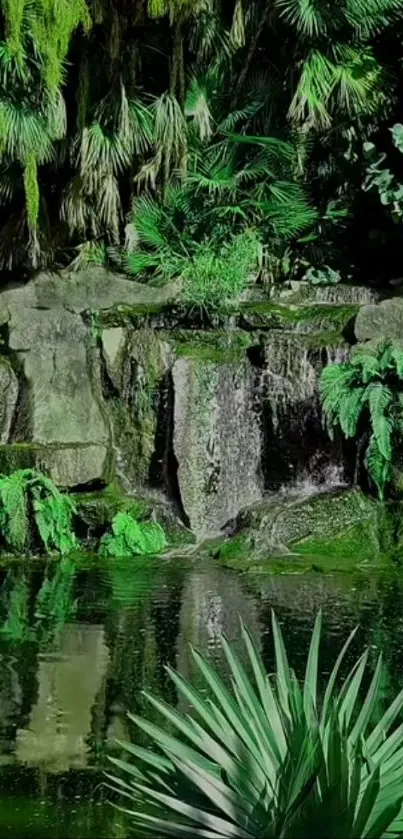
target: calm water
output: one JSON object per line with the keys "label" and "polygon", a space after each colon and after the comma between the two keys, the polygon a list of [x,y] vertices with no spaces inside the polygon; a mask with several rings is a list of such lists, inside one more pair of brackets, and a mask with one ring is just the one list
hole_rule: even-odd
{"label": "calm water", "polygon": [[371,645],[374,657],[381,646],[387,662],[383,694],[387,698],[403,683],[403,574],[363,575],[243,576],[216,566],[167,561],[115,564],[84,570],[66,560],[47,569],[17,565],[0,576],[0,837],[23,838],[127,837],[127,829],[108,803],[101,783],[107,755],[117,751],[116,740],[136,736],[125,716],[125,711],[146,712],[146,706],[141,693],[143,686],[173,701],[177,700],[163,667],[170,662],[189,678],[195,676],[188,642],[203,650],[225,671],[218,638],[222,631],[239,646],[239,614],[259,638],[268,669],[273,667],[269,611],[274,607],[280,619],[297,673],[303,674],[308,640],[317,608],[323,608],[322,674],[329,672],[340,646],[353,626],[358,623],[360,628],[351,659],[367,644]]}

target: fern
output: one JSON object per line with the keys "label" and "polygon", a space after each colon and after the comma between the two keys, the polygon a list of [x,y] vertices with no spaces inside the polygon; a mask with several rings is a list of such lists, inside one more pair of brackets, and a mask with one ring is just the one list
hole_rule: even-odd
{"label": "fern", "polygon": [[384,490],[391,477],[392,468],[391,461],[385,459],[380,450],[375,435],[373,434],[368,445],[364,461],[367,471],[377,487],[380,500],[384,500]]}
{"label": "fern", "polygon": [[47,553],[53,549],[64,555],[76,547],[77,541],[72,528],[72,519],[76,508],[68,496],[61,493],[50,479],[35,470],[16,470],[12,475],[0,477],[0,527],[3,538],[8,548],[21,553],[28,550],[33,532],[33,524],[35,523],[41,543]]}
{"label": "fern", "polygon": [[103,556],[112,557],[125,557],[133,555],[143,555],[159,553],[167,547],[167,540],[163,529],[159,524],[151,522],[138,522],[128,513],[117,513],[114,518],[112,524],[112,534],[107,534],[101,539],[100,552]]}
{"label": "fern", "polygon": [[12,550],[22,552],[26,549],[30,530],[26,486],[31,474],[30,470],[19,470],[8,476],[0,476],[0,491],[1,513],[0,521],[1,529],[7,545]]}
{"label": "fern", "polygon": [[377,487],[379,495],[383,499],[386,485],[391,480],[393,451],[403,434],[403,396],[401,383],[403,379],[403,350],[389,341],[373,345],[364,345],[355,349],[351,362],[328,365],[322,372],[320,383],[320,392],[323,409],[330,437],[334,427],[339,426],[346,438],[355,437],[359,430],[359,423],[362,416],[368,421],[371,428],[371,435],[365,458],[365,466],[371,479]]}
{"label": "fern", "polygon": [[362,387],[358,387],[346,392],[340,402],[338,420],[341,428],[346,438],[352,438],[356,435],[358,423],[362,408],[366,389]]}
{"label": "fern", "polygon": [[380,382],[378,383],[369,385],[367,389],[370,414],[373,431],[379,450],[386,461],[391,461],[392,457],[392,446],[391,444],[392,426],[391,418],[386,415],[386,410],[390,407],[393,400],[393,395],[389,388],[384,384]]}

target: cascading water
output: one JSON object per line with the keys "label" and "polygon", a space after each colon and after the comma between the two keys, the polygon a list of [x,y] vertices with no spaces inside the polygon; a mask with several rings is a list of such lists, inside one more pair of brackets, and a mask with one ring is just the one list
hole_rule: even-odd
{"label": "cascading water", "polygon": [[211,360],[188,358],[179,359],[173,366],[174,402],[174,451],[178,464],[178,482],[182,504],[192,529],[199,538],[217,533],[244,506],[251,504],[262,497],[262,484],[260,468],[262,458],[258,395],[255,372],[245,356],[242,360]]}
{"label": "cascading water", "polygon": [[285,487],[291,492],[308,493],[320,488],[345,484],[345,479],[341,447],[339,443],[331,442],[324,427],[318,392],[318,377],[325,364],[343,361],[348,357],[348,347],[341,346],[317,349],[312,344],[311,336],[304,338],[293,333],[278,333],[272,332],[264,338],[263,402],[262,409],[263,413],[264,461],[263,468],[266,490],[278,490]]}

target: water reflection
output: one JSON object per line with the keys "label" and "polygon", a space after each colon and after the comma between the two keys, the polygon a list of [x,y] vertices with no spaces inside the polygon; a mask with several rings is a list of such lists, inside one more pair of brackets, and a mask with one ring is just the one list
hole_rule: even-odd
{"label": "water reflection", "polygon": [[316,574],[276,577],[242,576],[218,566],[144,560],[121,564],[111,561],[101,568],[84,571],[67,559],[46,569],[26,564],[2,574],[0,581],[0,835],[14,837],[101,837],[126,835],[120,819],[104,804],[99,782],[107,753],[117,748],[115,740],[135,735],[124,711],[145,712],[144,687],[175,703],[175,691],[166,674],[165,664],[175,665],[187,677],[197,681],[189,644],[205,651],[222,672],[225,668],[218,638],[222,632],[240,648],[240,616],[259,638],[267,669],[274,667],[269,618],[272,607],[277,611],[297,673],[303,674],[308,640],[317,609],[321,606],[324,614],[324,635],[322,649],[322,675],[329,672],[341,644],[354,624],[361,624],[349,661],[369,643],[374,657],[382,647],[387,665],[383,687],[387,698],[401,685],[403,657],[403,582],[397,574],[375,576],[351,575],[327,576]]}

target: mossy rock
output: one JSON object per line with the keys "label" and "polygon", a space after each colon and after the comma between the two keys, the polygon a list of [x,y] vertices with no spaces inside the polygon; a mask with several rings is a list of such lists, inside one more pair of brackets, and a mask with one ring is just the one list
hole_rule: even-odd
{"label": "mossy rock", "polygon": [[98,531],[107,529],[110,525],[115,515],[120,512],[127,512],[132,514],[136,518],[140,520],[148,518],[152,513],[153,508],[151,503],[144,500],[126,496],[108,488],[102,492],[83,494],[75,494],[74,499],[79,517],[89,529]]}
{"label": "mossy rock", "polygon": [[177,357],[203,361],[220,362],[229,362],[239,360],[245,357],[247,349],[260,340],[246,331],[228,331],[222,330],[202,331],[177,330],[166,338],[173,346]]}
{"label": "mossy rock", "polygon": [[242,306],[239,311],[238,320],[240,328],[256,330],[294,330],[300,332],[314,332],[337,331],[341,333],[356,316],[360,308],[358,304],[321,304],[299,305],[275,303],[249,303]]}
{"label": "mossy rock", "polygon": [[90,531],[100,534],[109,529],[114,517],[120,512],[128,513],[139,521],[154,520],[161,524],[164,529],[170,546],[175,547],[195,543],[195,536],[180,521],[172,508],[161,500],[140,496],[133,496],[122,493],[116,485],[111,485],[101,492],[87,493],[78,493],[73,496],[77,509],[78,517]]}
{"label": "mossy rock", "polygon": [[0,445],[0,474],[10,474],[19,469],[36,469],[52,478],[56,485],[65,488],[72,488],[96,482],[108,484],[113,473],[114,465],[110,450],[101,445],[81,444],[68,444],[64,443],[43,445],[31,442]]}
{"label": "mossy rock", "polygon": [[238,569],[261,569],[273,574],[273,563],[299,572],[316,567],[323,570],[341,570],[381,562],[390,551],[390,540],[382,520],[380,504],[355,489],[340,492],[320,493],[308,498],[278,501],[274,499],[255,505],[241,512],[237,519],[238,532],[235,537],[224,542],[216,553],[222,562]]}

